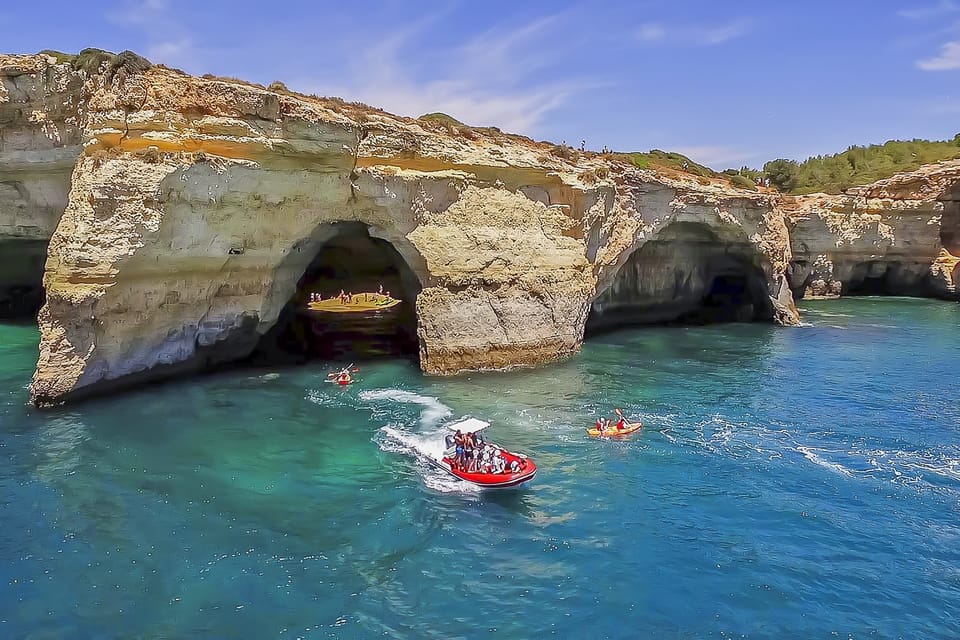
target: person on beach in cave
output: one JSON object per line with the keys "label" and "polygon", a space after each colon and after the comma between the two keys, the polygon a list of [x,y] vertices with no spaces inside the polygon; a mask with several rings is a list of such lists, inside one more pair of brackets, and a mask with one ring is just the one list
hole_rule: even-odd
{"label": "person on beach in cave", "polygon": [[341,289],[338,298],[341,304],[345,304],[346,300],[346,295],[343,289]]}

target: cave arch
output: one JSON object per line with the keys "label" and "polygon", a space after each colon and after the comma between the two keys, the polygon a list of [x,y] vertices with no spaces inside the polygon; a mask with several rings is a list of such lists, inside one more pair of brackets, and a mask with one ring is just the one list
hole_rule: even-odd
{"label": "cave arch", "polygon": [[906,260],[890,260],[870,260],[854,263],[849,269],[849,274],[843,283],[841,296],[899,296],[936,295],[931,283],[929,263]]}
{"label": "cave arch", "polygon": [[775,310],[768,293],[763,259],[747,239],[722,238],[710,227],[703,223],[673,222],[634,252],[621,267],[610,286],[598,294],[592,303],[585,330],[586,337],[630,325],[668,324],[704,324],[720,322],[773,322]]}
{"label": "cave arch", "polygon": [[[348,359],[360,360],[382,356],[418,358],[419,352],[416,300],[423,286],[416,270],[407,262],[413,248],[403,251],[392,241],[378,235],[376,229],[359,222],[337,222],[323,225],[293,249],[280,266],[268,296],[268,304],[280,305],[277,320],[258,342],[250,359],[256,364],[279,363],[297,364],[319,359]],[[312,311],[307,307],[312,293],[320,294],[325,299],[336,297],[341,290],[348,293],[375,292],[381,287],[402,302],[390,309],[363,313],[325,313]]]}

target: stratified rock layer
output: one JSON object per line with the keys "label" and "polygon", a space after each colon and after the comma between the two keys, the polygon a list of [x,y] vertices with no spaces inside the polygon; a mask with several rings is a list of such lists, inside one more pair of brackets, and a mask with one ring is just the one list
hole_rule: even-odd
{"label": "stratified rock layer", "polygon": [[842,195],[815,194],[786,200],[785,209],[790,232],[793,258],[788,274],[795,297],[867,294],[886,295],[907,295],[957,299],[957,266],[960,253],[960,160],[926,166],[915,172],[903,173],[867,186],[855,188]]}
{"label": "stratified rock layer", "polygon": [[[578,154],[503,133],[406,119],[340,101],[281,94],[237,82],[194,78],[126,54],[70,65],[44,56],[0,57],[0,131],[0,242],[50,242],[45,276],[46,303],[39,314],[40,354],[32,389],[35,403],[52,403],[93,390],[210,367],[247,357],[275,324],[309,264],[343,222],[363,225],[371,236],[391,243],[419,282],[416,308],[421,367],[430,374],[540,364],[579,350],[586,328],[703,318],[797,322],[792,293],[810,286],[802,270],[821,255],[838,258],[826,245],[841,236],[820,207],[791,201],[785,210],[778,195],[737,190],[725,183],[681,175],[665,177],[595,154]],[[915,260],[940,256],[938,202],[927,221],[933,236],[916,236]],[[803,241],[800,260],[791,246],[790,230]],[[704,314],[709,308],[733,310],[730,316]]]}

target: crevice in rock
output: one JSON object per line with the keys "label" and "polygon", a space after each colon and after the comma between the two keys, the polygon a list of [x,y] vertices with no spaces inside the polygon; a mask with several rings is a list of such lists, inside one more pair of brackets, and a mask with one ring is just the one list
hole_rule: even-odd
{"label": "crevice in rock", "polygon": [[593,301],[586,325],[586,337],[630,325],[671,324],[703,324],[723,322],[773,322],[774,308],[768,292],[761,257],[747,240],[736,242],[721,239],[707,225],[683,222],[670,224],[655,238],[642,245],[625,263],[608,289],[600,293]]}

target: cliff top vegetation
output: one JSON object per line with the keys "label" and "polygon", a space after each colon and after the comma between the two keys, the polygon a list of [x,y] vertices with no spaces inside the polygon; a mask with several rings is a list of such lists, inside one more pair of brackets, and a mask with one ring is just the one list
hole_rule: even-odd
{"label": "cliff top vegetation", "polygon": [[788,159],[777,159],[766,163],[762,172],[746,168],[739,170],[768,178],[772,185],[784,192],[795,194],[807,194],[817,192],[838,194],[851,187],[868,184],[892,176],[897,173],[916,170],[923,165],[960,158],[960,133],[951,140],[934,141],[919,139],[904,141],[892,140],[884,143],[865,146],[851,146],[845,151],[837,154],[815,156],[800,162]]}

